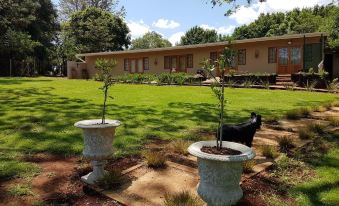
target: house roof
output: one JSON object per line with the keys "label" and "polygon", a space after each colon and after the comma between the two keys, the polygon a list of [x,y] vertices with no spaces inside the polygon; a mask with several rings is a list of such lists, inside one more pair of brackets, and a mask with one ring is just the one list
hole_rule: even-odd
{"label": "house roof", "polygon": [[[171,47],[159,48],[146,49],[128,50],[119,51],[103,52],[89,53],[77,54],[76,57],[97,56],[101,56],[119,54],[130,54],[143,53],[150,52],[167,51],[178,50],[191,49],[207,47],[221,46],[225,46],[229,44],[229,42],[216,42],[214,43],[197,44],[193,45],[175,46]],[[291,39],[307,37],[318,37],[322,35],[327,37],[327,33],[319,32],[314,32],[316,33],[295,34],[291,34],[279,36],[266,37],[247,39],[231,41],[233,42],[230,44],[234,44],[251,43],[256,42],[271,41],[276,40]]]}

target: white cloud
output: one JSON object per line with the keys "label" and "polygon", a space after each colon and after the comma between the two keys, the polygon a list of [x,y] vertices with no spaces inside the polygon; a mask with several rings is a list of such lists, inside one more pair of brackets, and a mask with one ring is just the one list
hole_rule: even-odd
{"label": "white cloud", "polygon": [[224,35],[233,33],[233,32],[235,28],[235,26],[233,25],[231,25],[227,27],[222,26],[220,27],[216,27],[210,26],[206,24],[203,24],[199,26],[205,29],[209,29],[212,30],[212,29],[216,30],[219,34],[223,34]]}
{"label": "white cloud", "polygon": [[152,26],[164,29],[173,29],[179,27],[180,25],[179,23],[174,21],[175,20],[170,20],[164,19],[160,18],[162,19],[159,19],[155,22],[153,22]]}
{"label": "white cloud", "polygon": [[185,33],[183,32],[178,32],[173,34],[169,37],[168,41],[169,40],[172,44],[173,46],[180,42],[181,37],[184,36]]}
{"label": "white cloud", "polygon": [[132,39],[134,39],[141,36],[150,31],[151,31],[149,26],[146,24],[145,24],[143,20],[135,21],[130,21],[132,20],[128,21],[127,20],[127,24],[130,30],[130,32]]}
{"label": "white cloud", "polygon": [[235,20],[238,24],[247,24],[254,21],[262,13],[284,12],[293,10],[295,8],[299,8],[312,7],[318,4],[319,5],[325,5],[332,2],[332,0],[265,0],[267,1],[261,3],[259,2],[253,4],[248,7],[246,6],[241,6],[235,13],[230,16],[230,18]]}

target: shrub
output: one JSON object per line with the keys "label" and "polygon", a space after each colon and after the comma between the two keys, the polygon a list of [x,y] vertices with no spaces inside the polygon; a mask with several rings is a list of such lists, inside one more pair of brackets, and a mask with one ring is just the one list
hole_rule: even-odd
{"label": "shrub", "polygon": [[279,117],[275,115],[270,115],[272,116],[268,116],[264,118],[264,122],[268,123],[269,124],[278,124],[279,122],[278,123]]}
{"label": "shrub", "polygon": [[288,111],[286,113],[286,118],[290,120],[295,120],[300,119],[300,114],[298,110],[296,109]]}
{"label": "shrub", "polygon": [[286,112],[286,118],[292,120],[296,120],[302,118],[308,117],[310,114],[311,110],[309,108],[305,107],[301,107],[301,108],[291,110]]}
{"label": "shrub", "polygon": [[293,139],[290,136],[286,135],[284,136],[278,137],[277,139],[279,146],[281,152],[286,152],[295,147],[293,143]]}
{"label": "shrub", "polygon": [[314,108],[313,106],[313,111],[318,112],[323,112],[328,111],[326,110],[328,109],[323,106],[315,106]]}
{"label": "shrub", "polygon": [[339,107],[339,101],[333,101],[331,105],[334,107]]}
{"label": "shrub", "polygon": [[315,123],[311,122],[313,123],[308,123],[306,126],[307,130],[311,132],[313,132],[319,134],[324,134],[325,132],[325,126],[319,123]]}
{"label": "shrub", "polygon": [[338,127],[339,127],[339,117],[329,117],[328,116],[327,121],[329,121],[331,126]]}
{"label": "shrub", "polygon": [[183,155],[188,155],[188,153],[187,149],[190,145],[191,143],[190,141],[180,140],[176,140],[172,142],[169,145],[169,149],[173,152]]}
{"label": "shrub", "polygon": [[256,164],[256,161],[254,160],[246,160],[248,161],[244,161],[242,165],[243,167],[243,172],[247,174],[253,172],[253,168]]}
{"label": "shrub", "polygon": [[300,128],[298,132],[299,138],[303,140],[307,140],[312,139],[315,137],[315,134],[311,131],[306,128]]}
{"label": "shrub", "polygon": [[166,194],[165,196],[164,205],[167,206],[203,206],[204,204],[199,198],[193,195],[189,192],[188,191],[184,191],[182,192],[181,192],[173,194]]}
{"label": "shrub", "polygon": [[275,158],[279,156],[279,154],[275,146],[271,145],[262,145],[264,146],[260,146],[262,147],[260,148],[263,155],[264,156],[267,158]]}
{"label": "shrub", "polygon": [[330,110],[332,106],[332,103],[330,102],[326,102],[328,103],[323,104],[323,108],[324,107],[328,110]]}
{"label": "shrub", "polygon": [[144,151],[143,154],[144,157],[148,166],[154,168],[160,168],[165,166],[166,159],[165,155],[161,152],[157,151]]}
{"label": "shrub", "polygon": [[121,186],[124,180],[124,178],[120,170],[113,170],[108,172],[104,175],[105,176],[96,182],[96,183],[100,188],[105,189],[115,189]]}

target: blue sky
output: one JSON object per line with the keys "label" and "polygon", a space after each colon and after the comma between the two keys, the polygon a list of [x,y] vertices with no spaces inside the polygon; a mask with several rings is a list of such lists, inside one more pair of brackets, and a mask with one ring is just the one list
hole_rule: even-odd
{"label": "blue sky", "polygon": [[[224,14],[229,6],[225,5],[221,7],[217,6],[213,8],[211,4],[206,4],[206,0],[120,0],[120,5],[125,7],[127,12],[126,21],[131,31],[132,39],[141,36],[148,31],[155,31],[161,34],[168,39],[174,44],[179,41],[181,36],[190,28],[196,25],[201,26],[204,28],[215,29],[222,34],[231,34],[235,27],[252,22],[258,17],[260,13],[269,13],[281,11],[283,12],[292,10],[294,8],[310,7],[318,4],[322,5],[330,3],[333,0],[266,0],[266,2],[262,3],[255,1],[248,7],[244,0],[240,0],[243,4],[238,11],[229,17],[225,17]],[[54,4],[58,4],[58,0],[53,0]]]}

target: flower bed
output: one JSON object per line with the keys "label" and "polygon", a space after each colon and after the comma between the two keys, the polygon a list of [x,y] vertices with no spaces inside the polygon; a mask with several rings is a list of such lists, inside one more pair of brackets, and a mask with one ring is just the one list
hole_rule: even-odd
{"label": "flower bed", "polygon": [[308,87],[319,88],[323,89],[327,88],[327,83],[329,80],[329,79],[328,75],[323,75],[316,73],[306,73],[300,72],[302,73],[296,73],[291,75],[291,80],[295,83],[300,87]]}

